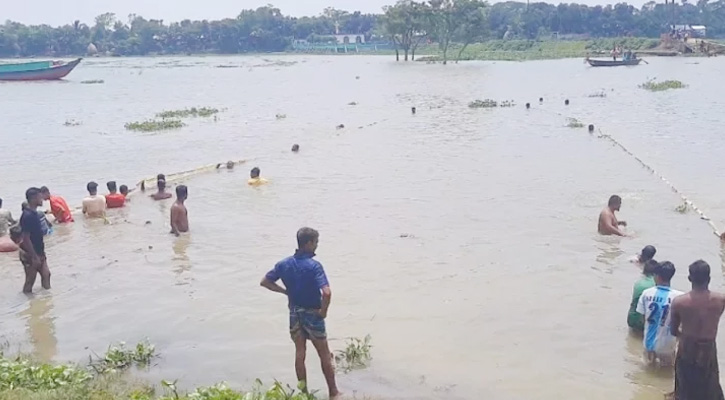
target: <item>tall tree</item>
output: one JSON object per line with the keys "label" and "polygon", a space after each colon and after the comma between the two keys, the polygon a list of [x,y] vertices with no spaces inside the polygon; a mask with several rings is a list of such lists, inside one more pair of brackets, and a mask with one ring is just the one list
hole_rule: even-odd
{"label": "tall tree", "polygon": [[482,0],[457,0],[456,15],[456,20],[458,23],[454,32],[454,39],[462,45],[455,60],[458,62],[468,45],[475,42],[481,42],[487,39],[490,35],[488,27],[488,12],[487,8],[488,4]]}

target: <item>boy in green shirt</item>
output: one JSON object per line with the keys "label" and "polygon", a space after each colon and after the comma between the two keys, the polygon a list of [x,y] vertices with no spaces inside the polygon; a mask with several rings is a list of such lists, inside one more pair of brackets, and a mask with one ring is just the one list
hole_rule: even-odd
{"label": "boy in green shirt", "polygon": [[627,319],[628,326],[634,331],[640,334],[644,332],[644,316],[636,312],[637,304],[643,291],[655,286],[653,275],[658,264],[655,260],[651,259],[644,264],[643,271],[643,275],[639,280],[635,282],[633,290],[633,295]]}

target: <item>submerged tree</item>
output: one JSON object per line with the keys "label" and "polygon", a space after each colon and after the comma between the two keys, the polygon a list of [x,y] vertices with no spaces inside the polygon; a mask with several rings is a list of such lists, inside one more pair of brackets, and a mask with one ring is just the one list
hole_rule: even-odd
{"label": "submerged tree", "polygon": [[409,0],[400,0],[393,6],[388,6],[384,8],[385,14],[383,19],[384,31],[394,44],[396,52],[396,60],[399,60],[399,50],[404,51],[404,60],[407,62],[411,53],[414,60],[415,51],[421,42],[426,36],[425,28],[429,25],[427,18],[428,7],[424,4]]}

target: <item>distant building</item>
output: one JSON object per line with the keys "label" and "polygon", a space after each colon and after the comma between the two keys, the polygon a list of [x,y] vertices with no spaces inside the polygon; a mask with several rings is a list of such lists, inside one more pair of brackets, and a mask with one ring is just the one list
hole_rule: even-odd
{"label": "distant building", "polygon": [[360,34],[337,34],[332,36],[334,36],[338,44],[365,44],[365,36]]}
{"label": "distant building", "polygon": [[676,34],[684,35],[685,33],[689,33],[689,37],[696,38],[705,38],[707,29],[705,25],[671,25],[671,31]]}

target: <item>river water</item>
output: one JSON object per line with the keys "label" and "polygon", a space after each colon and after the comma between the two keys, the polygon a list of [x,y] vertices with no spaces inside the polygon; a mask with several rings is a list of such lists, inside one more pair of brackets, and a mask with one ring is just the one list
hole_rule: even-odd
{"label": "river water", "polygon": [[[44,185],[79,206],[87,180],[132,184],[161,172],[169,174],[232,159],[249,161],[236,169],[193,174],[177,181],[189,185],[190,236],[168,236],[169,201],[156,203],[136,195],[127,208],[110,213],[111,225],[81,219],[60,228],[46,241],[54,288],[29,298],[21,294],[22,272],[16,255],[0,254],[0,336],[15,350],[31,352],[41,359],[81,362],[113,342],[151,339],[162,356],[146,376],[149,380],[178,379],[187,387],[224,381],[237,388],[247,387],[257,378],[294,383],[293,347],[288,338],[284,299],[257,286],[261,277],[275,262],[293,252],[295,229],[307,224],[321,231],[318,259],[325,265],[334,293],[328,324],[333,349],[342,349],[346,337],[372,336],[374,359],[371,368],[340,377],[343,391],[384,398],[560,399],[581,392],[591,399],[657,399],[673,385],[668,374],[654,374],[641,366],[639,340],[629,336],[625,316],[638,270],[626,260],[648,243],[658,247],[657,259],[673,261],[678,269],[673,286],[687,290],[686,265],[701,257],[713,266],[713,286],[719,290],[723,283],[721,247],[710,226],[695,214],[674,212],[682,198],[617,146],[586,131],[566,127],[566,117],[575,117],[613,137],[683,192],[720,227],[725,226],[725,140],[722,136],[725,59],[659,58],[636,68],[591,68],[576,60],[525,62],[473,62],[447,66],[394,62],[388,57],[265,57],[88,59],[63,82],[0,84],[1,196],[17,216],[25,188]],[[151,118],[157,111],[205,105],[223,109],[216,119],[192,119],[184,129],[151,134],[126,131],[123,123]],[[630,223],[631,239],[603,238],[596,234],[596,217],[610,195],[617,193],[625,199],[620,215]],[[653,77],[683,80],[689,88],[652,94],[636,86]],[[488,110],[467,108],[468,101],[486,98],[517,101],[517,107]],[[248,169],[257,165],[271,184],[258,188],[247,187]],[[316,358],[310,351],[308,367],[312,387],[325,388]],[[86,79],[103,79],[105,84],[80,84]],[[288,151],[294,142],[302,146],[299,155]],[[80,121],[80,126],[63,126],[66,120]],[[607,97],[588,97],[603,90]]]}

